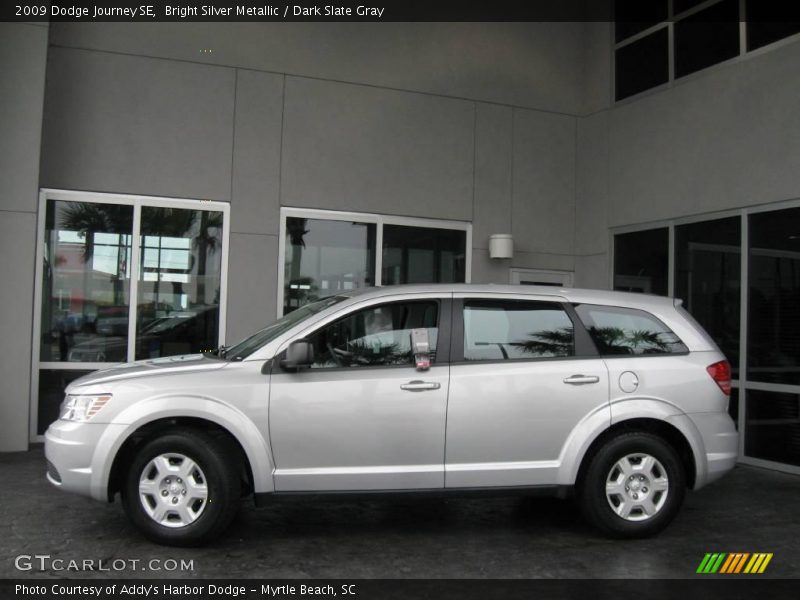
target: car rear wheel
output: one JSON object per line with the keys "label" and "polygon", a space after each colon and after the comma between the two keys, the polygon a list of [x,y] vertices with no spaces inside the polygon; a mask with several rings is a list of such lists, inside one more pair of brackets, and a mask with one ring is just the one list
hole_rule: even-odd
{"label": "car rear wheel", "polygon": [[662,438],[646,432],[631,432],[621,434],[607,441],[590,460],[578,493],[582,511],[590,522],[604,532],[614,537],[631,538],[647,537],[656,534],[669,524],[678,512],[685,496],[686,479],[683,465],[675,450]]}
{"label": "car rear wheel", "polygon": [[238,509],[240,489],[238,453],[229,441],[200,431],[185,429],[166,433],[144,444],[134,456],[123,487],[122,500],[126,511],[133,522],[147,538],[158,543],[173,546],[190,546],[199,544],[218,536],[228,525]]}

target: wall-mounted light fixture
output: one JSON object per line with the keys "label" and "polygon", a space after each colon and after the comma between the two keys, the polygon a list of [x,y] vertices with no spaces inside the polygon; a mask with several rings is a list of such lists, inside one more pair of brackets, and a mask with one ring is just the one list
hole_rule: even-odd
{"label": "wall-mounted light fixture", "polygon": [[489,244],[489,248],[490,258],[495,259],[511,259],[513,256],[513,239],[512,234],[495,234],[490,235]]}

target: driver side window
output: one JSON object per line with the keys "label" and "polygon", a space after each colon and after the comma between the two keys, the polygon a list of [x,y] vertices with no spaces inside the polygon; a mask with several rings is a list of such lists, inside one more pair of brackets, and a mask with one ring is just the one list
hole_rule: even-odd
{"label": "driver side window", "polygon": [[314,361],[311,368],[329,368],[410,365],[414,364],[410,338],[412,329],[427,328],[431,350],[431,363],[435,362],[438,333],[438,322],[439,304],[434,300],[429,301],[397,302],[373,306],[351,314],[313,333],[309,338],[314,350]]}

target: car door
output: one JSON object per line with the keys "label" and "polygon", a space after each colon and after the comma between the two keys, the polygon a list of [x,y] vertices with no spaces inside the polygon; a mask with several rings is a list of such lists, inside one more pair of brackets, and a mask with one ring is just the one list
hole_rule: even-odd
{"label": "car door", "polygon": [[451,378],[447,425],[446,488],[469,487],[555,485],[562,451],[570,435],[583,420],[598,417],[610,422],[607,370],[583,328],[574,326],[572,309],[555,297],[495,296],[467,296],[453,300],[453,340],[451,350]]}
{"label": "car door", "polygon": [[[315,491],[428,489],[444,487],[444,443],[449,371],[450,296],[413,294],[365,302],[348,313],[303,335],[312,342],[314,357],[313,367],[290,373],[273,366],[270,388],[269,427],[275,466],[274,479],[276,491]],[[426,329],[430,341],[432,362],[429,370],[417,371],[411,351],[411,330]]]}

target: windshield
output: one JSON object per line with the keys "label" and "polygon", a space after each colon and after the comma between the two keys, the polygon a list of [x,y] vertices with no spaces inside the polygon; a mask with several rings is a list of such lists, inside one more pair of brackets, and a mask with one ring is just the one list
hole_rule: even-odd
{"label": "windshield", "polygon": [[331,296],[310,304],[305,305],[282,317],[268,326],[235,345],[228,348],[225,354],[226,358],[233,360],[241,360],[247,357],[260,348],[308,317],[320,312],[346,299],[346,296]]}

